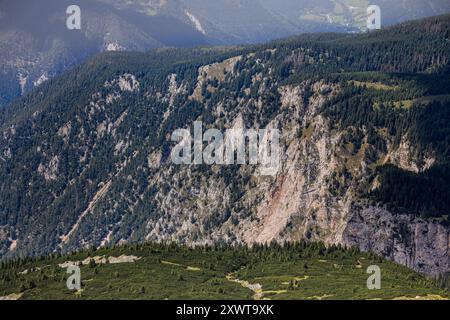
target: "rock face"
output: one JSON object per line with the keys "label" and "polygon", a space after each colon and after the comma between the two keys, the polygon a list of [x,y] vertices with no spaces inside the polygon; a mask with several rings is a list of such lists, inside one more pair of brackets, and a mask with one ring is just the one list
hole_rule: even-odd
{"label": "rock face", "polygon": [[[360,152],[350,156],[343,152],[342,132],[334,131],[327,120],[319,111],[325,101],[337,93],[340,88],[319,82],[311,85],[312,96],[305,101],[305,86],[284,87],[280,89],[282,110],[269,125],[280,129],[283,143],[282,168],[275,177],[253,178],[253,182],[244,187],[245,192],[240,201],[244,207],[250,208],[249,216],[243,218],[241,204],[230,203],[231,191],[220,177],[214,175],[207,180],[203,178],[195,182],[195,168],[183,168],[175,175],[169,171],[158,173],[157,184],[162,189],[162,181],[175,185],[177,181],[185,181],[180,188],[171,188],[167,193],[157,192],[158,205],[163,215],[156,221],[149,221],[146,228],[148,232],[146,239],[157,241],[180,241],[193,244],[210,243],[219,241],[247,243],[259,243],[293,241],[301,239],[358,247],[363,250],[375,252],[418,271],[435,275],[450,270],[449,245],[449,228],[435,221],[428,221],[408,215],[397,215],[378,207],[366,207],[358,205],[359,199],[355,196],[357,183],[367,179],[368,169],[364,155]],[[230,219],[210,229],[205,229],[212,212],[228,211],[226,203],[231,207],[231,215],[240,220],[235,226]],[[345,182],[345,189],[338,194],[332,190],[333,179],[342,174],[343,170],[350,170],[354,175],[354,179]],[[418,167],[402,143],[397,149],[388,150],[387,154],[401,154],[402,158],[413,169]],[[241,175],[248,176],[252,175],[252,170],[241,168]],[[232,123],[242,123],[242,114],[238,113]]]}
{"label": "rock face", "polygon": [[[425,220],[408,215],[398,215],[381,208],[364,204],[356,195],[358,186],[367,182],[370,171],[364,152],[365,142],[357,152],[347,152],[343,138],[346,132],[333,129],[329,121],[320,111],[326,101],[340,92],[339,86],[320,82],[278,87],[280,95],[280,111],[265,127],[279,129],[282,148],[280,169],[275,176],[257,176],[257,167],[244,165],[237,168],[234,177],[244,183],[239,186],[239,197],[233,187],[225,181],[222,166],[213,166],[206,176],[194,166],[175,166],[167,158],[163,159],[164,150],[160,147],[149,151],[143,165],[151,170],[147,183],[155,189],[154,197],[157,214],[139,222],[130,220],[117,209],[120,202],[130,203],[130,214],[136,214],[134,204],[129,202],[132,196],[126,192],[112,193],[116,183],[112,178],[99,186],[88,206],[65,234],[60,235],[59,247],[68,250],[90,245],[103,246],[107,243],[121,243],[131,241],[174,241],[196,245],[216,242],[245,244],[292,241],[304,239],[348,246],[357,246],[363,250],[375,252],[421,272],[434,275],[450,270],[449,247],[449,228],[438,222]],[[96,109],[105,111],[114,102],[120,102],[125,92],[137,94],[144,89],[133,74],[125,74],[105,83],[104,88],[112,91],[103,99],[100,93],[92,95],[90,114],[95,114]],[[189,93],[185,84],[176,73],[167,77],[167,91],[156,95],[164,102],[168,104],[164,119],[174,113],[174,100]],[[115,132],[128,117],[128,112],[124,110],[115,121],[103,122],[96,129],[102,136],[107,133],[118,139],[113,151],[116,156],[124,153],[133,143],[130,137],[116,137]],[[248,97],[231,110],[224,110],[222,101],[213,107],[212,114],[224,113],[232,127],[244,128],[246,116],[245,106],[252,102],[257,106],[263,104]],[[403,142],[399,147],[378,155],[380,159],[392,158],[407,169],[416,172],[417,165]],[[50,158],[50,165],[39,164],[38,172],[49,182],[58,179],[57,155]],[[202,75],[225,63],[240,61],[240,56],[222,63],[199,68],[199,75],[195,88],[199,88],[206,81]],[[133,156],[119,165],[115,177],[120,177],[133,160]],[[57,131],[66,144],[71,126],[66,124]],[[118,215],[118,219],[112,225],[97,219],[103,216]],[[191,98],[204,101],[200,89]],[[22,244],[20,239],[10,243],[14,250]],[[134,232],[130,234],[121,229],[123,222]],[[219,116],[213,126],[224,126]],[[342,186],[338,191],[334,186],[338,180]],[[136,230],[140,230],[141,235],[135,235]],[[222,74],[219,81],[226,81]],[[352,172],[349,177],[344,172]],[[233,75],[232,67],[228,74]],[[144,193],[138,196],[145,199]]]}
{"label": "rock face", "polygon": [[446,272],[450,269],[450,254],[449,250],[450,246],[450,233],[449,228],[437,222],[424,220],[419,218],[415,218],[408,215],[395,215],[383,209],[374,207],[367,208],[356,208],[344,231],[343,238],[344,243],[353,246],[358,246],[363,250],[377,253],[409,267],[417,271],[434,275]]}

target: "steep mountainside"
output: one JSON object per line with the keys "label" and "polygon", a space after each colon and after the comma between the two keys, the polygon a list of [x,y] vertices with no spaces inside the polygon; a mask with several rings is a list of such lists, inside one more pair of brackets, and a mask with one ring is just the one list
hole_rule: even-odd
{"label": "steep mountainside", "polygon": [[[330,34],[306,35],[259,46],[227,49],[157,49],[146,54],[117,52],[102,54],[62,76],[44,83],[27,96],[4,108],[0,114],[0,250],[2,257],[33,255],[127,242],[174,241],[186,244],[280,242],[304,239],[322,241],[328,244],[352,245],[381,254],[418,271],[433,274],[449,271],[450,130],[450,68],[450,15],[402,24],[382,31],[361,35]],[[170,152],[174,145],[170,138],[176,128],[191,128],[194,120],[202,120],[205,128],[276,128],[280,130],[281,167],[275,176],[260,176],[258,165],[176,165],[171,162]]]}

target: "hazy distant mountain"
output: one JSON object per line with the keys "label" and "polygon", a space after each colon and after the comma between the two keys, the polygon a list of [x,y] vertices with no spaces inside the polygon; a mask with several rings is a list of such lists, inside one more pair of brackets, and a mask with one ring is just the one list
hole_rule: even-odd
{"label": "hazy distant mountain", "polygon": [[376,0],[372,1],[362,0],[281,0],[277,1],[267,0],[256,0],[273,13],[283,18],[300,27],[306,22],[326,23],[358,28],[364,30],[366,25],[366,10],[369,5],[377,5],[381,7],[382,23],[385,26],[418,18],[446,13],[450,12],[450,2],[446,0],[433,0],[429,1],[415,0]]}
{"label": "hazy distant mountain", "polygon": [[380,6],[382,13],[382,21],[385,26],[408,20],[450,12],[450,2],[445,0],[422,1],[418,0],[404,0],[400,1],[384,0],[371,1],[363,0],[213,0],[140,0],[136,1],[116,0],[99,0],[105,3],[111,4],[117,8],[132,10],[149,15],[165,15],[174,16],[194,26],[213,42],[226,43],[234,42],[245,43],[253,43],[305,32],[334,31],[349,31],[364,30],[366,25],[366,10],[369,5],[375,4]]}
{"label": "hazy distant mountain", "polygon": [[[37,85],[72,66],[77,65],[86,58],[102,51],[120,50],[135,51],[143,51],[153,48],[167,46],[181,47],[199,45],[207,43],[205,37],[192,26],[172,16],[146,16],[130,10],[118,10],[111,6],[97,1],[72,1],[62,0],[24,1],[8,1],[0,2],[0,106]],[[67,30],[66,25],[66,7],[76,2],[81,8],[81,30]]]}
{"label": "hazy distant mountain", "polygon": [[366,0],[213,0],[140,0],[136,1],[116,0],[99,0],[105,3],[111,4],[119,9],[127,9],[150,15],[165,15],[174,16],[194,26],[214,43],[253,43],[305,32],[336,31],[351,31],[366,30],[366,10],[369,5],[375,4],[380,6],[382,15],[382,24],[385,26],[405,21],[423,17],[442,14],[450,12],[450,2],[446,0],[433,0],[429,1],[413,0],[403,0],[399,1],[385,0],[370,1]]}
{"label": "hazy distant mountain", "polygon": [[[123,0],[99,0],[105,3],[109,3],[119,9],[127,9],[150,15],[166,15],[175,16],[179,19],[191,24],[208,38],[210,42],[215,44],[246,43],[255,43],[274,39],[304,32],[337,31],[344,31],[357,30],[354,26],[311,19],[304,19],[299,16],[295,18],[283,15],[285,9],[289,10],[289,1],[261,0],[220,0],[216,1],[202,0],[146,0],[130,2]],[[325,8],[321,6],[319,12],[325,11],[332,12],[333,7]],[[305,6],[301,2],[295,6],[299,8]]]}

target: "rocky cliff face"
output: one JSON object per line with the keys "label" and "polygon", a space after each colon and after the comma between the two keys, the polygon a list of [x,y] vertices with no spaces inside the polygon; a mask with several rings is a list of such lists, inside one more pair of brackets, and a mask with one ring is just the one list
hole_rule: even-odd
{"label": "rocky cliff face", "polygon": [[366,251],[375,252],[420,272],[434,275],[448,271],[450,266],[449,251],[449,247],[450,235],[449,228],[435,221],[429,221],[419,218],[412,217],[408,215],[395,215],[381,208],[373,207],[363,208],[357,207],[353,209],[351,217],[343,234],[343,242],[349,245],[355,245]]}
{"label": "rocky cliff face", "polygon": [[[377,253],[421,272],[432,274],[446,273],[450,269],[449,248],[449,228],[438,221],[426,220],[409,215],[394,214],[380,207],[372,206],[358,197],[358,189],[361,185],[374,183],[367,178],[375,173],[364,151],[370,147],[365,136],[360,150],[349,151],[344,138],[347,132],[333,129],[329,121],[320,111],[324,103],[339,92],[340,86],[319,82],[279,87],[281,107],[277,114],[265,127],[279,128],[281,133],[282,151],[281,168],[275,177],[256,175],[257,166],[243,166],[235,168],[234,178],[243,182],[236,191],[224,178],[221,166],[213,166],[206,176],[196,165],[175,166],[168,159],[162,160],[163,149],[155,149],[149,154],[147,165],[154,170],[148,182],[154,187],[158,214],[144,222],[143,238],[148,241],[175,241],[194,245],[217,242],[234,243],[260,243],[292,241],[303,239],[347,246],[357,246],[363,250]],[[124,242],[130,241],[135,235],[124,235],[116,227],[96,225],[87,238],[76,230],[84,224],[93,225],[88,216],[73,227],[70,244]],[[224,112],[223,117],[228,118],[232,128],[242,128],[246,126],[243,120],[256,110],[248,110],[246,106],[261,107],[263,103],[248,97],[240,100],[237,107],[227,112],[223,106],[226,101],[221,101],[211,108],[214,115]],[[414,172],[419,166],[405,142],[378,155],[378,161],[389,161]],[[233,69],[233,65],[243,57],[235,57],[221,63],[199,68],[199,75],[192,99],[203,101],[200,88],[208,77],[207,70]],[[171,102],[186,91],[173,88],[183,88],[183,83],[175,82],[179,75],[171,74],[168,79],[170,85],[161,98]],[[118,204],[121,200],[108,196],[109,185],[94,199]],[[222,118],[218,117],[210,127],[221,127],[225,125]],[[105,234],[105,228],[110,229],[103,238],[91,238],[92,234]],[[90,209],[95,212],[95,202]],[[261,123],[253,123],[257,128]],[[216,74],[216,78],[225,79]]]}

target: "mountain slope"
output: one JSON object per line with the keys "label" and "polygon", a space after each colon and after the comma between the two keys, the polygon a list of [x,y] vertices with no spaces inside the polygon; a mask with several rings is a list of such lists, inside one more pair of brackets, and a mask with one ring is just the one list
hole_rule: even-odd
{"label": "mountain slope", "polygon": [[[5,108],[0,115],[0,213],[1,256],[33,255],[130,242],[155,241],[174,241],[187,244],[246,243],[278,241],[315,240],[331,244],[353,245],[377,253],[422,272],[433,274],[450,271],[448,206],[442,204],[448,199],[450,138],[449,71],[450,51],[449,44],[450,16],[443,16],[404,24],[381,31],[362,35],[329,34],[305,35],[260,46],[208,49],[160,49],[146,53],[109,53],[98,56],[62,76],[44,83],[30,94]],[[258,176],[259,167],[250,165],[173,165],[169,156],[174,144],[169,138],[176,128],[191,128],[194,120],[202,120],[207,128],[279,128],[282,148],[281,167],[276,176]],[[433,188],[433,197],[424,197],[423,186]]]}

